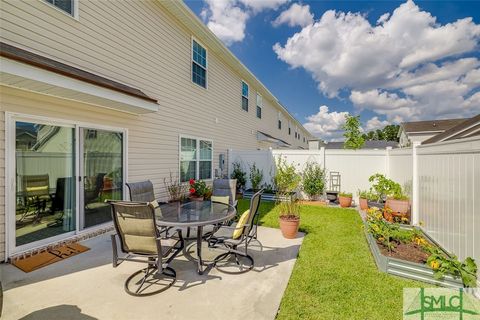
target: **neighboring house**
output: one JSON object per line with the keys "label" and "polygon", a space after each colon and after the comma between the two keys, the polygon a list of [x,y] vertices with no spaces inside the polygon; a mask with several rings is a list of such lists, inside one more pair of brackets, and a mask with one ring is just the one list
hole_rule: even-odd
{"label": "neighboring house", "polygon": [[[111,159],[115,170],[123,170],[123,183],[151,179],[158,197],[167,198],[163,179],[179,172],[183,182],[191,178],[210,180],[227,171],[219,160],[228,157],[228,149],[307,148],[312,135],[281,105],[277,99],[225,46],[195,15],[182,1],[88,1],[78,0],[50,1],[42,0],[32,1],[2,0],[0,9],[2,18],[1,30],[0,180],[8,183],[0,183],[0,260],[14,254],[53,243],[48,236],[54,234],[57,241],[83,233],[93,232],[104,225],[85,228],[85,217],[83,185],[76,177],[89,172],[103,172],[89,167],[84,150],[115,144],[111,157],[120,155],[122,165],[118,166],[118,159]],[[61,167],[61,178],[69,178],[76,183],[74,196],[75,210],[68,211],[70,221],[47,232],[36,232],[36,239],[19,245],[16,228],[22,193],[15,181],[26,174],[49,175],[50,179],[57,179]],[[38,159],[34,172],[26,172],[14,165],[24,152],[16,153],[17,148],[35,154]],[[48,162],[46,150],[63,150],[56,160],[64,165]],[[37,133],[21,130],[25,123],[38,129]],[[93,144],[88,143],[87,139],[100,139]],[[124,198],[128,194],[123,187]]]}
{"label": "neighboring house", "polygon": [[[394,141],[372,140],[370,141],[365,141],[365,142],[361,149],[384,149],[388,147],[397,148],[398,146],[398,142]],[[325,148],[326,149],[344,149],[344,143],[343,141],[341,142],[330,142],[326,143]]]}
{"label": "neighboring house", "polygon": [[422,142],[455,126],[467,119],[461,118],[463,119],[430,120],[426,121],[404,122],[400,124],[400,129],[398,133],[400,147],[407,147],[411,145],[415,142]]}
{"label": "neighboring house", "polygon": [[422,142],[422,144],[426,144],[440,142],[455,140],[464,138],[468,138],[476,136],[480,136],[480,114],[466,120],[447,130],[442,133],[436,135]]}

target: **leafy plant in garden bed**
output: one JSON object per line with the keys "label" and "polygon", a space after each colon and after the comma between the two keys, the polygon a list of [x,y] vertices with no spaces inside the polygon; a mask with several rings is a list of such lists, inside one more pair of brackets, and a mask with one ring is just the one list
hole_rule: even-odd
{"label": "leafy plant in garden bed", "polygon": [[325,169],[322,169],[320,165],[316,163],[312,162],[307,162],[306,166],[303,172],[302,181],[302,186],[303,190],[310,200],[315,200],[315,197],[322,194],[324,190],[325,186]]}
{"label": "leafy plant in garden bed", "polygon": [[237,191],[240,191],[245,189],[247,173],[242,170],[241,165],[239,162],[235,162],[231,165],[233,165],[233,170],[231,175],[231,179],[236,179],[237,181],[236,185],[237,189]]}
{"label": "leafy plant in garden bed", "polygon": [[249,176],[253,191],[254,190],[255,191],[259,190],[259,186],[260,186],[263,179],[263,170],[262,170],[258,168],[257,167],[255,163],[253,163],[253,164],[250,168],[250,176]]}
{"label": "leafy plant in garden bed", "polygon": [[410,229],[404,229],[398,224],[391,223],[384,219],[384,215],[380,209],[376,208],[372,208],[367,211],[366,228],[368,233],[372,235],[381,251],[386,256],[398,259],[422,264],[428,266],[433,270],[435,279],[442,279],[447,275],[461,278],[464,286],[469,287],[476,286],[476,281],[477,267],[475,261],[471,257],[466,258],[464,262],[460,262],[455,256],[449,255],[434,243],[428,240],[421,230],[416,228]]}

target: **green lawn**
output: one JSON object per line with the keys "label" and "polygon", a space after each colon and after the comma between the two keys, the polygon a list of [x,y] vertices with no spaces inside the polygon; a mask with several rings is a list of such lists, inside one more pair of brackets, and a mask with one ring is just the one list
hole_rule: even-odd
{"label": "green lawn", "polygon": [[[356,210],[325,207],[302,206],[300,230],[306,233],[300,252],[287,288],[282,300],[277,319],[402,319],[402,288],[426,286],[422,283],[406,280],[382,273],[378,271],[365,239],[362,221]],[[273,203],[264,202],[260,209],[261,225],[278,228],[278,213]],[[239,203],[239,211],[242,212],[248,208],[248,201],[242,199]]]}

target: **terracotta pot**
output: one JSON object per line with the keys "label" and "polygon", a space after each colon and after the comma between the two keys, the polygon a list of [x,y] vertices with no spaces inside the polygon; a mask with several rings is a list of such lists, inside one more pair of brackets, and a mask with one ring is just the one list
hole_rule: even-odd
{"label": "terracotta pot", "polygon": [[361,198],[359,200],[360,209],[363,210],[367,210],[368,208],[368,203],[367,199]]}
{"label": "terracotta pot", "polygon": [[393,212],[403,214],[407,214],[410,210],[410,204],[408,200],[403,200],[387,199],[385,206],[391,209],[392,211]]}
{"label": "terracotta pot", "polygon": [[387,220],[389,222],[393,222],[393,217],[392,213],[389,212],[385,210],[383,213],[383,215],[386,221]]}
{"label": "terracotta pot", "polygon": [[298,231],[300,222],[300,218],[299,217],[293,218],[284,217],[280,217],[279,219],[280,227],[282,233],[284,237],[288,239],[292,239],[296,238]]}
{"label": "terracotta pot", "polygon": [[350,207],[352,203],[352,197],[349,197],[339,196],[339,202],[340,206],[345,208],[346,207]]}
{"label": "terracotta pot", "polygon": [[190,196],[190,200],[195,201],[204,201],[204,197],[202,197]]}

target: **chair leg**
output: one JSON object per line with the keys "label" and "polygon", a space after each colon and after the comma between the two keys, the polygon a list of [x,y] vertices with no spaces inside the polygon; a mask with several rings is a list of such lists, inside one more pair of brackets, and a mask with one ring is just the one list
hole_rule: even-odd
{"label": "chair leg", "polygon": [[117,247],[116,238],[115,234],[111,234],[112,249],[113,253],[113,257],[112,264],[114,268],[118,266],[118,254]]}

